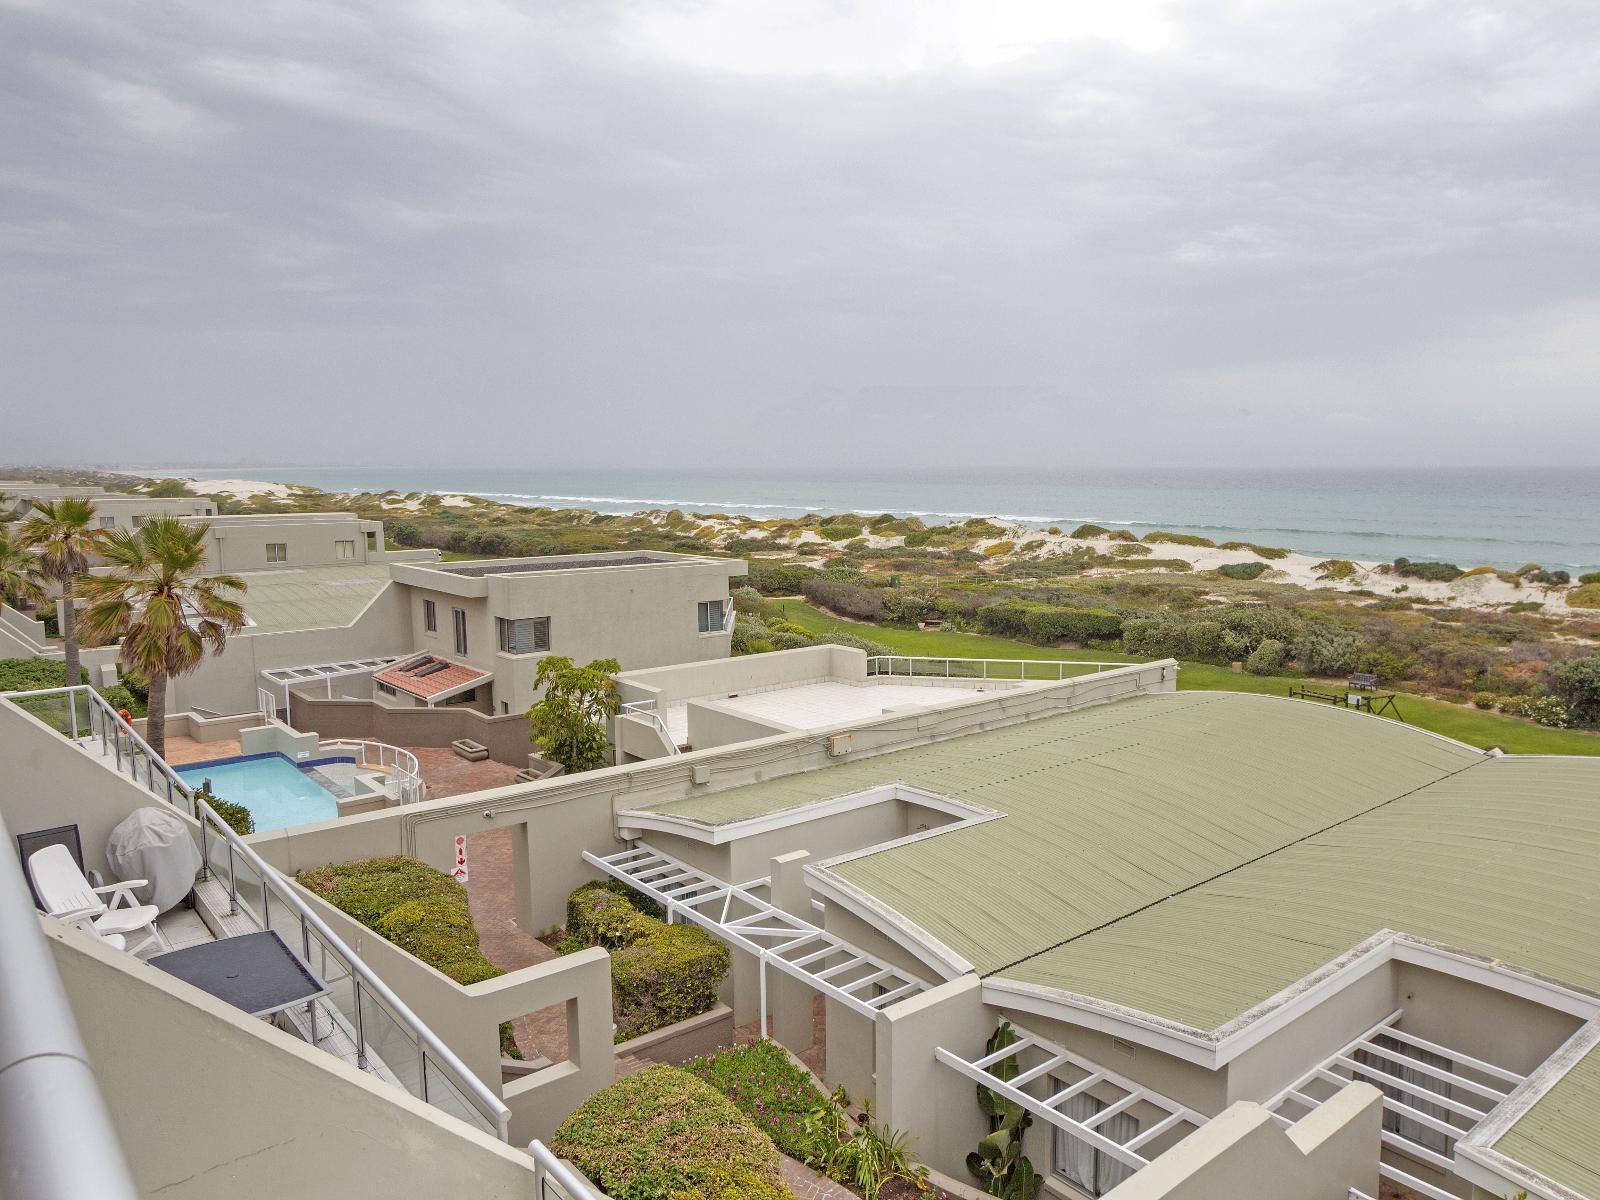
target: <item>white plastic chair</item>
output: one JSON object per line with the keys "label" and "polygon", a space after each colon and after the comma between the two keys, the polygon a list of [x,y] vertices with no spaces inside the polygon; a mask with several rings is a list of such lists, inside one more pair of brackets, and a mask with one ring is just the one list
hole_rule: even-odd
{"label": "white plastic chair", "polygon": [[[146,880],[129,880],[98,887],[91,885],[65,845],[51,845],[34,852],[28,859],[28,869],[36,890],[50,915],[75,926],[117,948],[136,954],[153,944],[164,952],[171,948],[155,924],[160,911],[154,905],[140,905],[133,894],[132,888],[146,885]],[[135,945],[127,946],[127,934],[146,934]],[[109,904],[104,898],[109,893]]]}

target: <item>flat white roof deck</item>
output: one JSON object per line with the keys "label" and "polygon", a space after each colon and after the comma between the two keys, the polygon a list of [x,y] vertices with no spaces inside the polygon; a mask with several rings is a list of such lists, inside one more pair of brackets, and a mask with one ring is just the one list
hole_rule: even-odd
{"label": "flat white roof deck", "polygon": [[[1038,684],[1001,681],[955,685],[931,680],[925,683],[848,682],[826,681],[762,690],[736,696],[712,695],[694,698],[755,719],[801,730],[825,728],[881,716],[886,710],[905,707],[938,708],[968,700],[978,695]],[[688,742],[687,702],[667,706],[663,715],[671,736],[680,744]]]}

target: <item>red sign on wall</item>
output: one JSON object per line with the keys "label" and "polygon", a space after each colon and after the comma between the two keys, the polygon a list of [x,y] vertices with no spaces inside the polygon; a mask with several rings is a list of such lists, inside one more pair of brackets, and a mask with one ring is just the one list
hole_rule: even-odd
{"label": "red sign on wall", "polygon": [[455,854],[455,860],[452,875],[459,883],[466,884],[469,878],[467,862],[466,839],[464,835],[457,835],[454,840]]}

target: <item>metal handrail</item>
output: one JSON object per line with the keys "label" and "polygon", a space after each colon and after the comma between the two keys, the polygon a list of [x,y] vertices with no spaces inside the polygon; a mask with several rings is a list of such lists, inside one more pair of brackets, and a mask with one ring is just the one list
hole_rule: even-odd
{"label": "metal handrail", "polygon": [[735,626],[735,608],[731,598],[726,604],[722,631],[726,633],[732,633]]}
{"label": "metal handrail", "polygon": [[[124,765],[123,739],[127,740],[126,762],[128,776],[139,783],[139,764],[136,749],[143,752],[145,764],[145,787],[159,797],[163,793],[154,782],[158,772],[165,783],[165,798],[173,804],[175,794],[192,800],[192,790],[98,692],[88,685],[75,685],[60,688],[4,693],[5,698],[13,701],[54,696],[69,696],[69,736],[76,744],[82,740],[74,697],[79,693],[85,693],[89,701],[87,713],[90,737],[99,736],[104,757],[115,757],[117,771],[121,772]],[[96,714],[100,717],[97,729]]]}
{"label": "metal handrail", "polygon": [[[916,663],[944,663],[943,677],[977,678],[988,679],[990,665],[1017,666],[1016,680],[1027,681],[1029,667],[1044,668],[1043,678],[1049,678],[1049,668],[1054,668],[1056,680],[1067,679],[1066,668],[1094,666],[1096,675],[1104,670],[1139,665],[1135,663],[1085,660],[1012,659],[941,656],[882,655],[867,658],[867,675],[872,676],[900,674],[894,668],[895,663],[906,663],[906,677],[915,677],[919,674],[912,665]],[[980,675],[951,676],[950,665],[955,663],[980,664],[982,668]],[[923,677],[940,677],[937,672],[920,672]],[[1014,677],[1007,675],[996,679],[1009,679]]]}
{"label": "metal handrail", "polygon": [[681,750],[658,710],[658,701],[654,699],[624,703],[619,711],[621,715],[650,719],[668,746],[671,755],[681,754]]}
{"label": "metal handrail", "polygon": [[[201,858],[205,870],[210,870],[209,834],[220,834],[228,848],[228,887],[231,909],[237,912],[238,892],[235,858],[242,858],[262,881],[263,910],[259,923],[268,928],[269,893],[295,913],[301,927],[302,950],[309,959],[311,934],[314,930],[323,945],[343,963],[353,979],[358,1065],[365,1068],[367,1049],[361,1019],[363,990],[371,995],[417,1043],[419,1061],[419,1087],[422,1100],[428,1101],[427,1069],[429,1057],[448,1071],[473,1107],[494,1125],[501,1140],[509,1140],[510,1110],[391,989],[298,895],[294,888],[278,870],[265,862],[206,802],[180,783],[177,788],[188,801],[188,810],[200,824]],[[173,777],[171,770],[96,693],[95,699],[123,732],[137,740],[168,779]],[[80,687],[3,694],[9,700],[68,694],[84,689]],[[160,799],[162,794],[151,785],[148,789]],[[76,710],[73,704],[73,726],[76,731]]]}
{"label": "metal handrail", "polygon": [[609,1200],[606,1196],[588,1179],[559,1157],[541,1141],[536,1139],[528,1144],[528,1152],[535,1163],[535,1195],[542,1200],[553,1200],[546,1186],[547,1179],[554,1180],[566,1194],[568,1200]]}
{"label": "metal handrail", "polygon": [[[137,1200],[138,1192],[99,1088],[17,858],[6,849],[0,852],[0,958],[7,966],[0,973],[0,1162],[5,1164],[3,1188],[5,1195],[47,1200]],[[0,842],[9,847],[12,838],[0,816]]]}
{"label": "metal handrail", "polygon": [[[420,768],[416,756],[405,748],[373,740],[341,738],[323,741],[319,745],[319,751],[351,749],[361,752],[361,765],[374,765],[394,771],[402,803],[413,803],[421,799]],[[376,753],[369,758],[369,750]]]}

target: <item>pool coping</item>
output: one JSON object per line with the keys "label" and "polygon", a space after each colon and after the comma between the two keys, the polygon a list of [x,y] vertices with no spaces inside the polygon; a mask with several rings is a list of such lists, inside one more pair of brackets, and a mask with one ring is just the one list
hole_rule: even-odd
{"label": "pool coping", "polygon": [[301,761],[297,761],[278,751],[269,751],[217,759],[211,759],[193,763],[173,766],[173,770],[180,775],[210,768],[275,758],[281,759],[298,770],[310,767],[342,763],[356,764],[354,756],[332,756]]}

